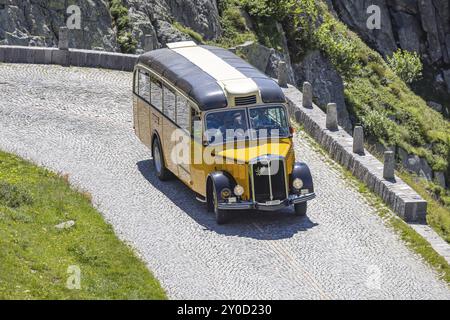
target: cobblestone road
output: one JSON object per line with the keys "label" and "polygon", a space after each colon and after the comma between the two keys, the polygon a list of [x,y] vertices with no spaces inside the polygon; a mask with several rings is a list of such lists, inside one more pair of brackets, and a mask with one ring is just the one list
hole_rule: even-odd
{"label": "cobblestone road", "polygon": [[337,170],[333,168],[301,138],[297,138],[297,157],[309,163],[315,179],[318,198],[311,203],[308,218],[296,218],[289,209],[281,213],[255,214],[238,214],[229,225],[216,226],[213,215],[206,212],[204,206],[196,202],[193,194],[179,181],[161,183],[156,178],[149,160],[150,153],[133,135],[131,107],[131,74],[114,71],[46,66],[0,64],[0,149],[16,153],[58,172],[69,173],[71,182],[92,193],[95,204],[113,226],[120,238],[132,244],[162,283],[171,298],[230,298],[321,299],[378,298],[409,299],[450,298],[449,288],[383,224],[381,220],[355,189],[346,184]]}

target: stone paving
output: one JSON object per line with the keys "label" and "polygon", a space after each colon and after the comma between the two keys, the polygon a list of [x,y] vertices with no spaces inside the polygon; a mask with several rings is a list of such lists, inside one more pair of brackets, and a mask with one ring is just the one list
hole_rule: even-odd
{"label": "stone paving", "polygon": [[0,64],[0,149],[12,152],[58,172],[68,173],[73,184],[91,193],[95,204],[120,237],[135,248],[166,289],[170,298],[211,299],[450,299],[450,288],[416,255],[412,253],[382,221],[356,190],[344,181],[339,171],[328,165],[326,158],[318,153],[299,135],[296,139],[296,153],[298,158],[309,163],[314,177],[318,196],[310,205],[308,217],[302,218],[295,217],[291,208],[279,213],[237,213],[229,225],[217,226],[214,218],[180,181],[161,182],[156,179],[150,160],[150,152],[135,138],[132,127],[131,100],[131,74],[126,72],[53,66]]}

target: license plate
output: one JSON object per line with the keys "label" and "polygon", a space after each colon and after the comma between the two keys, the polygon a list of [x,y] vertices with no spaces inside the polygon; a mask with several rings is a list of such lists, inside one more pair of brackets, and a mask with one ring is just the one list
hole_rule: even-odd
{"label": "license plate", "polygon": [[229,198],[228,201],[230,203],[236,203],[237,202],[237,198],[233,197],[231,198]]}
{"label": "license plate", "polygon": [[267,205],[271,206],[273,205],[277,205],[281,204],[281,201],[279,200],[275,200],[271,201],[267,201],[266,204]]}

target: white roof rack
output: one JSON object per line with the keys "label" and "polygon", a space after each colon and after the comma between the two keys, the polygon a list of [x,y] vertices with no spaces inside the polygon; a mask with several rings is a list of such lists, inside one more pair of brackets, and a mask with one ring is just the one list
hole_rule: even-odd
{"label": "white roof rack", "polygon": [[182,41],[178,42],[168,43],[166,44],[169,49],[174,49],[188,47],[194,47],[198,45],[195,42],[191,41]]}

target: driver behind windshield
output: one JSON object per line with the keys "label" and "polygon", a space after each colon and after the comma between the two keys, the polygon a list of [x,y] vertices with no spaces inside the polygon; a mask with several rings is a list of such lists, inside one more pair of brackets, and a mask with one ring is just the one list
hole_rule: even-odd
{"label": "driver behind windshield", "polygon": [[271,119],[268,113],[269,113],[268,109],[254,109],[250,111],[250,116],[252,123],[252,128],[256,129],[276,126],[276,122]]}

